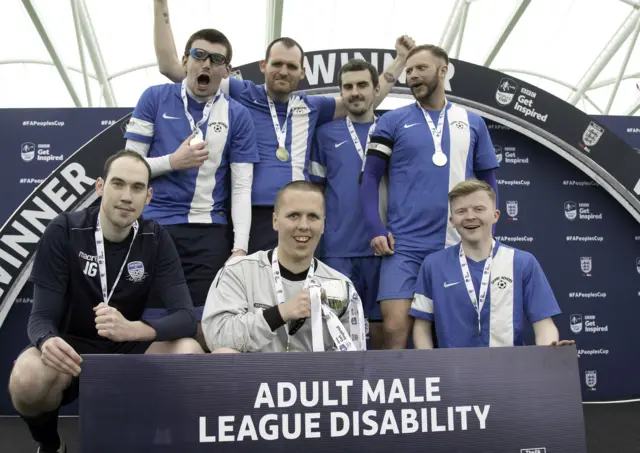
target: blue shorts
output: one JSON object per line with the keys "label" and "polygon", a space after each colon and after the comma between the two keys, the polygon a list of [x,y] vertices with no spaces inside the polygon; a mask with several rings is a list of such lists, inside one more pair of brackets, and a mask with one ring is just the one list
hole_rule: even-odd
{"label": "blue shorts", "polygon": [[377,295],[380,275],[381,257],[370,256],[368,257],[336,258],[326,257],[320,260],[325,264],[343,274],[352,281],[363,305],[364,317],[371,321],[379,321],[382,319]]}
{"label": "blue shorts", "polygon": [[378,301],[394,299],[413,299],[415,291],[417,276],[424,259],[435,250],[428,251],[396,251],[393,255],[389,255],[382,257],[380,277],[380,283],[378,293]]}

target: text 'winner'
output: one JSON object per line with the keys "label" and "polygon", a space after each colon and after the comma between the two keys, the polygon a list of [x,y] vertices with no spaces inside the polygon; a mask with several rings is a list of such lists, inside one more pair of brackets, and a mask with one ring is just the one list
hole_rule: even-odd
{"label": "text 'winner'", "polygon": [[[366,436],[476,430],[485,430],[491,405],[471,405],[430,407],[424,403],[441,402],[439,377],[427,377],[423,379],[394,379],[390,382],[383,379],[362,381],[361,391],[356,390],[353,380],[318,381],[294,383],[288,382],[260,383],[254,403],[252,414],[242,415],[223,415],[211,420],[204,416],[199,417],[199,443],[267,440],[353,436]],[[333,410],[329,412],[305,411],[305,409],[317,409],[326,407],[343,407],[342,411]],[[385,405],[395,406],[385,409]]]}

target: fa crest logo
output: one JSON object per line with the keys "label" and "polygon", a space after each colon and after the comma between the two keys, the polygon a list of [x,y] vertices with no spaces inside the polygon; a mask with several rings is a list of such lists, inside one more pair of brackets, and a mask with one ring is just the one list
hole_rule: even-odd
{"label": "fa crest logo", "polygon": [[502,163],[503,157],[503,149],[501,146],[495,145],[494,148],[496,155],[497,161],[498,163]]}
{"label": "fa crest logo", "polygon": [[593,146],[598,143],[600,138],[604,132],[604,128],[591,121],[587,128],[584,132],[582,136],[583,142],[586,146]]}
{"label": "fa crest logo", "polygon": [[577,215],[577,203],[572,201],[568,201],[564,203],[564,212],[565,216],[567,219],[572,221],[576,219]]}
{"label": "fa crest logo", "polygon": [[34,143],[30,142],[26,142],[21,145],[21,157],[24,162],[31,162],[35,157],[35,153],[36,147]]}
{"label": "fa crest logo", "polygon": [[583,320],[582,315],[578,314],[572,314],[570,317],[570,325],[571,331],[575,334],[577,334],[581,332],[583,328]]}
{"label": "fa crest logo", "polygon": [[143,282],[147,275],[145,272],[144,266],[141,261],[133,261],[128,263],[127,268],[129,275],[128,280],[134,283],[138,283]]}
{"label": "fa crest logo", "polygon": [[585,382],[586,384],[589,388],[589,390],[595,390],[595,386],[597,383],[597,371],[595,370],[588,370],[586,371],[585,372]]}
{"label": "fa crest logo", "polygon": [[243,78],[240,70],[234,70],[236,71],[232,71],[229,75],[229,77],[232,77],[241,80],[243,80]]}
{"label": "fa crest logo", "polygon": [[508,216],[515,219],[518,213],[518,201],[507,201],[506,204],[506,209]]}
{"label": "fa crest logo", "polygon": [[589,275],[592,269],[592,258],[590,257],[581,257],[580,260],[581,269],[584,274]]}
{"label": "fa crest logo", "polygon": [[503,78],[500,82],[498,88],[496,92],[495,98],[498,103],[503,106],[509,105],[512,101],[518,88],[517,83],[511,79],[507,78]]}

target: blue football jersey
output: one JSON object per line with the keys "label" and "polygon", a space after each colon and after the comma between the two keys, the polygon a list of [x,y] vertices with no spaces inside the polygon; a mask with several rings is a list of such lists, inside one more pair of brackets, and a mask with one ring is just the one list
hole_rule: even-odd
{"label": "blue football jersey", "polygon": [[[318,128],[311,153],[309,168],[310,180],[325,184],[326,218],[322,257],[358,257],[373,256],[374,252],[370,247],[361,207],[359,191],[359,179],[363,164],[363,159],[358,152],[347,126],[346,119],[339,119],[326,124]],[[373,123],[352,123],[363,150],[366,150],[367,138]]]}
{"label": "blue football jersey", "polygon": [[[423,263],[417,278],[415,295],[409,314],[414,317],[434,321],[439,347],[465,347],[510,346],[524,345],[524,333],[525,321],[532,323],[557,315],[561,312],[552,290],[537,260],[530,253],[506,246],[497,241],[491,271],[489,288],[480,318],[481,329],[478,335],[478,315],[466,287],[459,259],[460,244],[436,252],[428,256]],[[476,295],[479,296],[485,260],[478,263],[466,257]]]}
{"label": "blue football jersey", "polygon": [[222,82],[221,88],[249,110],[255,126],[260,162],[254,168],[254,176],[252,192],[252,205],[273,206],[278,191],[289,182],[296,180],[309,180],[308,171],[308,162],[312,141],[316,127],[332,120],[335,112],[335,98],[323,96],[308,96],[303,93],[293,95],[288,103],[274,102],[280,127],[283,127],[289,103],[292,103],[291,112],[287,120],[287,126],[285,146],[289,154],[288,159],[284,162],[277,159],[276,152],[279,146],[264,85],[257,85],[250,81],[245,81],[230,77]]}
{"label": "blue football jersey", "polygon": [[[449,210],[448,193],[458,183],[473,177],[475,172],[498,168],[498,164],[493,146],[484,120],[478,115],[452,103],[447,103],[442,138],[442,149],[448,160],[444,166],[436,166],[432,160],[435,150],[433,138],[422,109],[416,102],[386,113],[381,117],[373,134],[367,155],[376,156],[387,160],[389,180],[388,199],[388,228],[394,236],[397,250],[433,251],[452,245],[460,240],[456,230],[448,226]],[[441,111],[429,111],[432,120],[436,125]]]}
{"label": "blue football jersey", "polygon": [[[208,142],[209,158],[201,167],[174,171],[155,177],[152,181],[153,195],[150,204],[144,208],[144,216],[161,224],[206,223],[227,224],[230,214],[231,163],[255,163],[259,161],[254,126],[248,111],[241,105],[224,94],[220,94],[213,105],[208,120],[200,126],[203,139]],[[151,145],[147,156],[151,158],[172,154],[191,133],[190,124],[185,114],[181,93],[181,83],[152,86],[144,91],[133,113],[125,134],[125,138]],[[202,119],[205,103],[198,102],[188,96],[188,109],[196,125]]]}

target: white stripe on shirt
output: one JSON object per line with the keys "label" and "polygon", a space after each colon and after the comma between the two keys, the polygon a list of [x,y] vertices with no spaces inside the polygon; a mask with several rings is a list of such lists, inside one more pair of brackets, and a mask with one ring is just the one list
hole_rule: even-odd
{"label": "white stripe on shirt", "polygon": [[310,116],[309,117],[310,109],[302,99],[297,97],[289,100],[290,103],[293,103],[291,118],[291,142],[290,149],[291,153],[292,181],[301,180],[305,180],[304,171],[306,162],[309,136]]}
{"label": "white stripe on shirt", "polygon": [[208,224],[212,223],[211,214],[215,201],[213,198],[213,192],[216,186],[216,173],[220,165],[226,144],[230,126],[229,121],[229,102],[225,96],[220,96],[213,106],[208,120],[208,124],[222,123],[228,127],[222,127],[220,131],[216,132],[211,126],[208,126],[205,137],[207,144],[206,148],[209,153],[208,158],[199,169],[195,184],[195,188],[188,215],[188,223],[204,223]]}
{"label": "white stripe on shirt", "polygon": [[[466,170],[470,144],[470,128],[469,124],[468,113],[465,109],[454,104],[447,110],[447,116],[449,127],[449,180],[448,193],[452,190],[454,186],[461,182],[466,180]],[[461,239],[454,227],[449,223],[450,213],[450,207],[448,202],[445,248],[459,243]],[[455,122],[461,122],[466,124],[467,128],[459,128],[452,124]]]}
{"label": "white stripe on shirt", "polygon": [[514,262],[515,250],[507,247],[500,247],[493,260],[491,274],[492,280],[497,283],[491,283],[490,292],[490,318],[489,347],[514,346],[514,327],[513,323],[514,311],[514,283],[509,284],[503,289],[499,288],[497,284],[500,280],[495,277],[503,277],[509,281],[514,282]]}
{"label": "white stripe on shirt", "polygon": [[153,137],[154,133],[154,123],[150,122],[137,118],[132,117],[129,122],[127,126],[127,132],[147,137]]}

